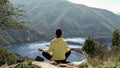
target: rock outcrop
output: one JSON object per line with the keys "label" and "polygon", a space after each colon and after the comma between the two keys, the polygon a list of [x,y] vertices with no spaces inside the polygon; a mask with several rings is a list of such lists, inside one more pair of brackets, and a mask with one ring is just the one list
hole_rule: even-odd
{"label": "rock outcrop", "polygon": [[58,63],[54,61],[41,62],[37,61],[34,61],[31,63],[42,68],[79,68],[79,65],[87,60],[84,60],[79,62],[75,62],[63,63]]}

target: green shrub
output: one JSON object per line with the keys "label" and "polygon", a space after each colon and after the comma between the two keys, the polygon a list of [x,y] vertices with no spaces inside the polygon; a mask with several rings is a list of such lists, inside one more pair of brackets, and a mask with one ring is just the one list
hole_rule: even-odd
{"label": "green shrub", "polygon": [[120,68],[120,53],[119,55],[120,51],[120,48],[119,48],[117,49],[115,50],[117,51],[113,50],[115,51],[110,50],[104,51],[101,52],[101,49],[100,52],[97,56],[96,56],[93,58],[88,57],[87,60],[87,65],[92,67],[93,68]]}
{"label": "green shrub", "polygon": [[112,49],[116,49],[116,48],[120,47],[120,30],[114,30],[112,37],[112,42],[111,47]]}
{"label": "green shrub", "polygon": [[88,68],[88,67],[87,63],[83,63],[79,65],[79,68]]}
{"label": "green shrub", "polygon": [[16,55],[5,48],[1,46],[0,47],[0,61],[4,62],[3,61],[6,63],[8,63],[8,65],[15,64],[17,60],[22,59],[21,57]]}
{"label": "green shrub", "polygon": [[5,64],[5,61],[0,61],[0,66]]}
{"label": "green shrub", "polygon": [[85,43],[83,45],[82,49],[85,54],[92,57],[95,55],[96,49],[96,44],[94,42],[92,37],[88,37],[85,41]]}
{"label": "green shrub", "polygon": [[27,58],[25,62],[24,60],[24,62],[19,64],[16,66],[14,67],[17,68],[42,68],[38,66],[32,64],[33,59],[28,58],[28,60]]}

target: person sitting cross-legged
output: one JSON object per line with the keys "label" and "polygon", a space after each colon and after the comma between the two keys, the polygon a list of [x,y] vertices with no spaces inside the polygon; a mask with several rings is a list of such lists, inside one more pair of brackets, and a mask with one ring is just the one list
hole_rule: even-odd
{"label": "person sitting cross-legged", "polygon": [[[47,50],[43,50],[40,48],[39,47],[38,51],[42,51],[42,54],[46,59],[51,60],[58,62],[66,62],[66,60],[69,56],[71,54],[71,50],[74,50],[69,48],[68,49],[68,45],[62,36],[62,30],[61,29],[57,29],[56,32],[56,38],[55,38],[51,41],[48,49]],[[50,54],[52,51],[52,55]]]}

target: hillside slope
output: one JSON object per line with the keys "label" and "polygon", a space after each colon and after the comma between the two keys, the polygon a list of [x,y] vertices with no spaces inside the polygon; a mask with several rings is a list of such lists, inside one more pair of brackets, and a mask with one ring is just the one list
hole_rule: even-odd
{"label": "hillside slope", "polygon": [[83,36],[81,37],[91,36],[95,37],[102,36],[111,36],[112,33],[111,32],[115,29],[120,29],[120,26],[117,24],[120,24],[120,16],[117,15],[109,11],[102,9],[92,8],[84,5],[71,3],[66,0],[48,0],[50,1],[42,0],[28,0],[30,1],[24,0],[23,1],[17,0],[13,0],[12,2],[14,6],[17,4],[21,4],[25,5],[24,9],[28,18],[26,19],[20,18],[20,20],[27,20],[32,23],[25,24],[31,29],[33,29],[49,37],[54,36],[54,31],[56,28],[60,28],[63,29],[64,35],[66,37],[74,37]]}
{"label": "hillside slope", "polygon": [[44,36],[40,33],[34,30],[30,29],[29,30],[26,26],[25,28],[24,25],[21,24],[26,22],[20,22],[16,21],[19,19],[16,17],[20,17],[22,16],[23,18],[23,13],[21,9],[18,7],[11,6],[13,5],[9,2],[7,1],[9,0],[0,0],[0,45],[6,46],[6,45],[14,43],[27,42],[39,40],[42,38],[42,40]]}
{"label": "hillside slope", "polygon": [[0,45],[6,46],[14,43],[21,43],[22,41],[22,43],[26,42],[30,42],[35,41],[44,40],[45,38],[45,36],[41,34],[40,33],[33,30],[27,29],[8,29],[4,30],[0,30]]}
{"label": "hillside slope", "polygon": [[6,49],[0,45],[0,66],[4,64],[5,63],[11,64],[15,64],[17,61],[18,60],[22,58],[18,56]]}

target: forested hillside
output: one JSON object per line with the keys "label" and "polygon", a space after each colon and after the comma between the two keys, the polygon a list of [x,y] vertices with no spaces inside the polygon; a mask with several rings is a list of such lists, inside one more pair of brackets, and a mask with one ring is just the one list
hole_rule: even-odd
{"label": "forested hillside", "polygon": [[[34,30],[27,28],[26,27],[25,25],[24,27],[24,21],[18,21],[18,17],[23,17],[23,14],[25,14],[21,11],[24,11],[18,7],[14,7],[8,0],[0,0],[0,45],[6,46],[7,45],[14,43],[27,42],[34,41],[38,40],[37,41],[41,39],[43,40],[43,36],[45,39],[45,36],[38,32]],[[26,21],[25,23],[27,23]]]}
{"label": "forested hillside", "polygon": [[41,40],[45,40],[46,37],[43,35],[33,30],[27,29],[8,29],[6,30],[1,30],[0,33],[0,44],[5,46],[11,44],[15,43],[19,43],[22,42],[20,43],[28,42]]}
{"label": "forested hillside", "polygon": [[[22,25],[26,28],[27,26],[27,29],[18,29],[20,30],[12,29],[7,29],[1,28],[3,29],[5,29],[0,32],[0,40],[3,42],[0,42],[1,44],[5,44],[17,42],[22,42],[44,39],[42,38],[49,39],[53,38],[55,29],[57,28],[61,28],[62,29],[64,33],[64,37],[85,37],[90,36],[100,38],[107,38],[107,39],[111,38],[112,31],[115,29],[120,29],[120,25],[119,27],[120,21],[120,16],[113,13],[109,11],[102,9],[100,9],[94,8],[79,4],[75,4],[67,1],[68,0],[52,0],[48,1],[42,0],[22,0],[10,0],[11,7],[15,7],[19,5],[23,5],[23,7],[22,11],[24,11],[24,13],[25,17],[21,16],[19,17],[18,15],[17,19],[14,19],[14,13],[11,13],[11,15],[8,14],[9,18],[5,18],[5,21],[1,19],[1,22],[9,21],[13,23],[17,23],[22,21],[27,23],[22,23]],[[9,10],[10,7],[5,8],[8,10]],[[1,4],[1,10],[3,6]],[[7,10],[3,11],[5,12]],[[5,16],[3,15],[2,15],[3,17]],[[8,26],[10,25],[5,25]],[[2,14],[1,12],[0,14]],[[11,27],[13,27],[12,25]]]}
{"label": "forested hillside", "polygon": [[[113,30],[116,29],[120,29],[120,26],[117,24],[120,24],[120,16],[117,15],[109,11],[103,9],[99,9],[90,7],[84,5],[71,3],[66,0],[48,0],[50,1],[42,0],[28,0],[30,1],[25,0],[19,1],[21,0],[12,0],[12,2],[14,5],[19,4],[23,4],[24,6],[25,4],[24,9],[28,18],[24,20],[29,20],[27,21],[31,22],[25,25],[32,29],[33,29],[49,37],[53,36],[54,35],[53,31],[54,32],[56,28],[60,28],[63,29],[65,38],[66,37],[76,37],[80,36],[85,37],[89,36],[98,37],[102,37],[100,36],[107,37],[105,36],[110,37]],[[24,19],[22,17],[20,20],[22,20]]]}

